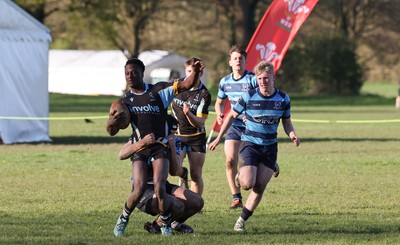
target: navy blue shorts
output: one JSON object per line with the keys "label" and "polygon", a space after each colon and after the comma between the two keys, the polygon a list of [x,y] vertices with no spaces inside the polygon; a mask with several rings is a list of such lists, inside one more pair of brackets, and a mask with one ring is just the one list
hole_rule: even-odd
{"label": "navy blue shorts", "polygon": [[257,145],[253,143],[245,141],[241,143],[239,151],[239,155],[240,161],[239,159],[240,166],[258,166],[259,164],[263,164],[269,168],[274,170],[277,159],[277,154],[278,150],[277,143],[272,144],[267,146]]}
{"label": "navy blue shorts", "polygon": [[245,127],[231,126],[228,130],[226,134],[225,140],[235,140],[240,141],[241,139],[242,134],[245,130]]}
{"label": "navy blue shorts", "polygon": [[206,153],[206,146],[205,144],[201,145],[187,145],[184,143],[182,143],[181,146],[181,152],[186,152],[184,153],[191,152],[195,152]]}
{"label": "navy blue shorts", "polygon": [[168,148],[161,144],[156,144],[153,144],[146,148],[134,154],[131,158],[132,162],[135,161],[140,160],[146,162],[155,160],[160,158],[164,158],[168,159]]}

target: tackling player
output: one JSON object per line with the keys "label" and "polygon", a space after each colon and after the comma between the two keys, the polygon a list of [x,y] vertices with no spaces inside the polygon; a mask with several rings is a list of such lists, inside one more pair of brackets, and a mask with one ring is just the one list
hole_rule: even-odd
{"label": "tackling player", "polygon": [[[165,186],[168,198],[171,204],[171,218],[172,220],[171,227],[175,232],[182,233],[193,233],[194,231],[190,226],[184,223],[189,218],[201,210],[204,204],[203,199],[197,194],[182,187],[171,184],[167,181]],[[145,191],[140,200],[136,205],[138,209],[146,213],[154,216],[158,215],[158,204],[156,196],[155,198],[153,179],[152,164],[149,158],[148,164],[150,172]],[[180,147],[175,140],[174,132],[177,127],[178,123],[172,116],[169,116],[168,121],[171,133],[167,138],[169,147],[169,158],[171,162],[171,167],[177,169],[180,167],[179,162]],[[155,142],[154,134],[147,135],[141,140],[135,143],[132,143],[132,136],[130,139],[122,148],[119,154],[121,160],[127,159],[142,148]],[[143,226],[147,231],[154,234],[161,232],[162,222],[161,218],[159,215],[153,223],[148,222]],[[132,192],[134,189],[134,185],[132,180]]]}

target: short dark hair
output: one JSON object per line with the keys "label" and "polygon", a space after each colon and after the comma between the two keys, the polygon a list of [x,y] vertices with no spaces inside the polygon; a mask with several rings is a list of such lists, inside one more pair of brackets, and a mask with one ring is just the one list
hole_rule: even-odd
{"label": "short dark hair", "polygon": [[192,66],[195,62],[200,61],[200,62],[203,61],[199,58],[197,57],[193,57],[191,58],[185,62],[185,66]]}
{"label": "short dark hair", "polygon": [[246,58],[247,58],[247,52],[243,49],[237,46],[238,45],[233,45],[229,51],[228,54],[228,60],[230,60],[232,53],[236,52],[239,53]]}
{"label": "short dark hair", "polygon": [[136,58],[131,58],[129,59],[128,59],[124,67],[126,68],[127,65],[130,64],[136,65],[140,67],[143,73],[145,70],[145,66],[144,64],[140,59]]}

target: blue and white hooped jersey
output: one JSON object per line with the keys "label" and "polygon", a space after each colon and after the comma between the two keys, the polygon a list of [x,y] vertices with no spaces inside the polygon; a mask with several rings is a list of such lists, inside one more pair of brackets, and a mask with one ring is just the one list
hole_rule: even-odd
{"label": "blue and white hooped jersey", "polygon": [[258,145],[269,145],[277,142],[277,131],[279,124],[281,118],[290,118],[291,114],[290,107],[290,97],[278,89],[276,89],[275,93],[270,96],[266,97],[259,92],[259,88],[256,88],[245,93],[232,110],[240,114],[245,112],[246,118],[246,128],[242,136],[241,140],[251,142]]}
{"label": "blue and white hooped jersey", "polygon": [[[255,88],[258,87],[258,84],[254,73],[246,70],[243,76],[237,80],[233,78],[233,73],[231,73],[220,80],[218,94],[218,98],[223,99],[229,98],[230,103],[232,108],[235,106],[243,94],[243,93]],[[242,120],[243,116],[244,115],[240,115],[232,124],[234,126],[246,127],[245,126]]]}

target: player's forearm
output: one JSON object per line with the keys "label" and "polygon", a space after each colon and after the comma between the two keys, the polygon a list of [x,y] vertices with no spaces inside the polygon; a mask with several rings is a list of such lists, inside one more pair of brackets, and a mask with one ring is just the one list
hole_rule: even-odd
{"label": "player's forearm", "polygon": [[194,114],[189,111],[186,114],[185,113],[186,117],[191,125],[196,128],[201,128],[203,127],[205,122],[205,118],[195,116]]}
{"label": "player's forearm", "polygon": [[144,146],[143,142],[139,141],[134,144],[130,143],[125,144],[119,153],[119,156],[120,160],[124,160],[129,158],[138,151],[142,148],[144,147]]}
{"label": "player's forearm", "polygon": [[288,119],[283,119],[282,122],[284,129],[285,133],[290,137],[291,137],[291,134],[295,134],[295,130],[290,118]]}
{"label": "player's forearm", "polygon": [[218,98],[217,98],[216,102],[214,108],[215,106],[215,108],[216,115],[219,115],[224,113],[223,110],[224,105],[224,101]]}
{"label": "player's forearm", "polygon": [[220,131],[217,137],[219,141],[221,139],[228,129],[232,124],[235,119],[238,115],[238,114],[232,111],[231,111],[228,116],[226,120],[225,119],[220,129]]}

